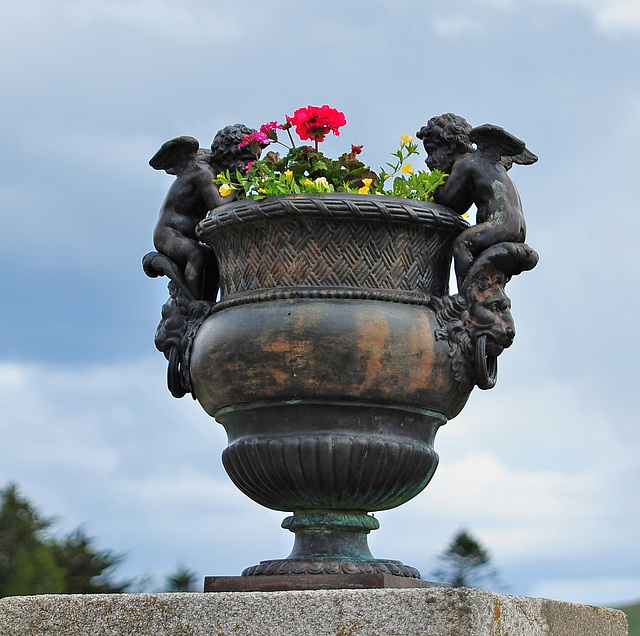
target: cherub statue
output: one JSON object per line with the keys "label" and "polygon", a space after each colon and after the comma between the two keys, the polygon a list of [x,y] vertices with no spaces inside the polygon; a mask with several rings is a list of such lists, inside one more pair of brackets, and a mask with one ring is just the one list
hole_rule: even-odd
{"label": "cherub statue", "polygon": [[525,143],[500,127],[487,124],[473,128],[461,117],[449,113],[432,119],[416,135],[422,140],[428,155],[426,162],[430,169],[438,169],[449,174],[444,184],[435,191],[433,200],[463,215],[474,203],[477,209],[476,225],[465,230],[454,241],[453,247],[454,263],[458,285],[460,289],[473,262],[483,251],[496,244],[503,242],[524,243],[526,228],[520,198],[516,188],[506,171],[515,163],[530,164],[537,161],[537,157],[525,148]]}
{"label": "cherub statue", "polygon": [[219,274],[215,256],[211,248],[199,242],[196,235],[196,227],[209,210],[234,199],[233,193],[223,198],[213,180],[218,173],[229,170],[231,177],[245,170],[248,162],[257,158],[247,146],[241,146],[242,138],[255,131],[241,124],[224,127],[217,133],[209,150],[200,148],[197,139],[188,136],[178,137],[165,143],[149,162],[152,167],[177,176],[165,197],[153,235],[154,245],[157,251],[146,254],[143,259],[143,269],[149,277],[166,276],[170,279],[169,287],[170,297],[162,308],[162,318],[155,336],[155,345],[169,361],[167,378],[170,391],[177,398],[193,392],[189,371],[190,353],[195,334],[214,306],[218,290]]}
{"label": "cherub statue", "polygon": [[194,137],[181,136],[164,143],[149,163],[154,169],[161,170],[177,177],[168,192],[162,205],[153,236],[154,247],[161,253],[182,269],[184,280],[192,298],[197,299],[203,298],[204,273],[207,261],[211,256],[209,248],[199,242],[195,234],[196,225],[202,220],[208,211],[222,204],[223,200],[212,180],[214,175],[209,165],[198,160],[199,143]]}
{"label": "cherub statue", "polygon": [[[155,249],[180,268],[183,280],[178,282],[184,284],[192,298],[215,300],[218,274],[214,256],[210,248],[199,242],[195,233],[196,226],[211,209],[233,200],[233,196],[223,199],[212,180],[216,175],[227,170],[233,175],[239,170],[244,170],[248,161],[257,158],[244,147],[238,146],[244,136],[254,131],[241,123],[221,129],[213,140],[210,152],[199,148],[199,143],[194,137],[182,136],[165,142],[148,163],[155,169],[162,170],[177,177],[165,197],[153,235]],[[209,269],[208,292],[204,291],[205,273]]]}

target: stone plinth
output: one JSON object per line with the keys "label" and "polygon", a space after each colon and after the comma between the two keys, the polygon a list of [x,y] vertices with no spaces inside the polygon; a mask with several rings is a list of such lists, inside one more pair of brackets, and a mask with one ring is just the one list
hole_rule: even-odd
{"label": "stone plinth", "polygon": [[7,636],[235,636],[240,634],[248,636],[418,636],[628,636],[626,616],[620,611],[553,601],[495,594],[475,589],[426,588],[418,589],[338,590],[270,592],[228,592],[201,594],[64,595],[0,598],[0,635]]}

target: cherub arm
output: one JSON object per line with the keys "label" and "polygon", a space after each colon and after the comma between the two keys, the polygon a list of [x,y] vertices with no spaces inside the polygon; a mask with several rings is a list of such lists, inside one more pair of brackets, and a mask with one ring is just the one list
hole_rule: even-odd
{"label": "cherub arm", "polygon": [[208,210],[211,210],[229,201],[225,201],[220,194],[217,186],[213,181],[213,176],[211,172],[208,168],[203,166],[198,178],[198,188],[204,202]]}
{"label": "cherub arm", "polygon": [[454,165],[449,176],[447,177],[445,182],[434,193],[434,200],[435,202],[451,209],[461,215],[468,211],[472,204],[473,200],[470,190],[471,180],[471,174],[465,163],[459,160]]}

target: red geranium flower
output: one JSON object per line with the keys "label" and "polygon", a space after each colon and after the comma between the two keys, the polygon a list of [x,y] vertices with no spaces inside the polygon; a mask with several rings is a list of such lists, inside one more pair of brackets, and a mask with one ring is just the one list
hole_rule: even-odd
{"label": "red geranium flower", "polygon": [[305,108],[297,109],[292,117],[287,116],[287,122],[296,127],[296,132],[302,141],[311,139],[317,142],[323,141],[328,133],[333,132],[337,137],[340,134],[338,129],[346,124],[346,119],[344,114],[336,109],[332,108],[327,105],[321,107],[309,106]]}

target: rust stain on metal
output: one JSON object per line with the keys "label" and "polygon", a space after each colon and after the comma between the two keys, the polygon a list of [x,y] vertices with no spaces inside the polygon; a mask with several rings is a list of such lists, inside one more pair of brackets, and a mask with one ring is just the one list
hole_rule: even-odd
{"label": "rust stain on metal", "polygon": [[410,391],[419,391],[427,388],[438,391],[445,388],[445,380],[439,372],[439,367],[435,349],[435,342],[431,333],[432,327],[431,322],[426,313],[415,321],[408,334],[409,340],[408,350],[415,354],[415,363],[410,366],[407,376],[408,382],[407,386]]}
{"label": "rust stain on metal", "polygon": [[384,369],[383,359],[385,354],[385,347],[391,334],[390,333],[388,322],[384,316],[375,315],[360,322],[356,344],[357,349],[362,353],[362,358],[366,365],[364,371],[364,376],[359,386],[359,390],[370,388],[379,383]]}
{"label": "rust stain on metal", "polygon": [[278,353],[286,353],[292,351],[292,344],[290,340],[286,339],[280,339],[265,343],[262,348],[265,352],[266,351]]}

